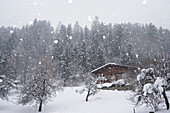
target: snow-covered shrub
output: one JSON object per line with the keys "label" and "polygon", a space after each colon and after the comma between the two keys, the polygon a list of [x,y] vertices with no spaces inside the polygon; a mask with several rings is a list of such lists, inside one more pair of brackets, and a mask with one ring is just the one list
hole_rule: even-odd
{"label": "snow-covered shrub", "polygon": [[121,79],[117,80],[115,84],[116,84],[116,85],[121,87],[121,86],[125,85],[125,80],[124,79]]}
{"label": "snow-covered shrub", "polygon": [[120,79],[116,81],[111,82],[113,83],[109,83],[97,84],[98,89],[99,88],[106,88],[117,87],[121,87],[126,85],[125,80],[124,79]]}
{"label": "snow-covered shrub", "polygon": [[135,105],[139,105],[139,106],[144,104],[148,107],[150,106],[152,108],[156,111],[158,111],[160,108],[161,103],[163,102],[163,97],[165,100],[165,102],[167,106],[167,109],[169,109],[169,104],[165,91],[165,87],[167,84],[166,80],[164,78],[160,77],[155,77],[154,73],[154,69],[153,68],[150,68],[146,69],[142,69],[140,74],[137,77],[137,81],[136,88],[134,92],[134,94],[131,99],[134,103],[135,101]]}

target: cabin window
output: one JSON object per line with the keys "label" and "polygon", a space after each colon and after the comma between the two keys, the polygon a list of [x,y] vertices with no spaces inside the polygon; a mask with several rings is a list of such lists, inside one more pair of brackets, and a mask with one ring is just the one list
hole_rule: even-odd
{"label": "cabin window", "polygon": [[113,69],[113,71],[120,71],[120,69]]}

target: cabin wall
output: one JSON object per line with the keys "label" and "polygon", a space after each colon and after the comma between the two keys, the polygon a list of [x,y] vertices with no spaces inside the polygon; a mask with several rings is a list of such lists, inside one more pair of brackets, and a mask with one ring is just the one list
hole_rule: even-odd
{"label": "cabin wall", "polygon": [[[128,74],[129,73],[132,73],[130,74],[134,73],[134,70],[129,68],[126,68],[118,66],[106,66],[108,67],[104,67],[104,68],[99,70],[95,73],[98,73],[96,74],[100,79],[101,77],[100,83],[111,82],[116,81],[120,79],[125,79],[124,75],[123,77],[123,73],[124,73]],[[127,72],[129,72],[127,73],[126,72]]]}

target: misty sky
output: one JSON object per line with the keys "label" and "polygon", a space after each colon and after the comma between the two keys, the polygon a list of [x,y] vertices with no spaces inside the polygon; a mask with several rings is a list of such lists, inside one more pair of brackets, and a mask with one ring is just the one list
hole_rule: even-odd
{"label": "misty sky", "polygon": [[100,20],[106,23],[121,23],[121,22],[125,23],[129,22],[134,23],[136,22],[141,23],[149,23],[151,22],[157,26],[157,27],[162,26],[162,27],[170,29],[170,0],[0,0],[0,27],[3,26],[15,26],[20,27],[27,24],[31,24],[34,19],[36,18],[41,20],[45,19],[51,22],[52,25],[55,26],[60,22],[64,23],[65,24],[71,23],[74,25],[77,20],[79,21],[80,25],[91,25],[91,21],[93,20],[95,16],[98,16]]}

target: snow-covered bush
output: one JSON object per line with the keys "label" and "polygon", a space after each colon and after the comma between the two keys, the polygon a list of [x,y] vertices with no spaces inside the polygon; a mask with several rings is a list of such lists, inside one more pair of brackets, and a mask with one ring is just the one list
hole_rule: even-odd
{"label": "snow-covered bush", "polygon": [[126,85],[126,84],[124,79],[120,79],[116,81],[111,82],[113,83],[109,83],[97,84],[98,89],[99,88],[104,88],[117,87],[121,87]]}
{"label": "snow-covered bush", "polygon": [[123,79],[119,79],[121,80],[117,80],[115,83],[116,85],[121,87],[121,86],[125,85],[125,80]]}
{"label": "snow-covered bush", "polygon": [[150,69],[142,69],[140,74],[137,77],[137,81],[136,88],[134,92],[134,94],[131,99],[135,104],[140,106],[141,105],[145,104],[148,108],[150,106],[152,108],[156,111],[158,111],[160,108],[161,103],[163,102],[163,97],[165,100],[165,104],[166,102],[167,109],[169,109],[169,104],[165,91],[165,87],[167,84],[166,80],[164,78],[160,77],[155,77],[154,73],[154,69],[152,68],[148,68]]}

